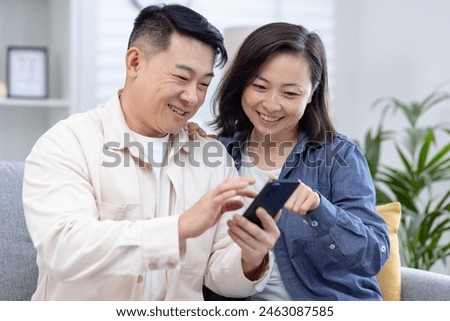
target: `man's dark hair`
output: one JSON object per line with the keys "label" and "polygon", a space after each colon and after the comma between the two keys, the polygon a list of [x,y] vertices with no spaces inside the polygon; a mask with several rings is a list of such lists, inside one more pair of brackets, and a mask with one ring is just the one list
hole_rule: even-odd
{"label": "man's dark hair", "polygon": [[221,33],[200,14],[184,6],[178,5],[153,5],[143,9],[136,18],[134,24],[128,43],[128,48],[136,45],[142,41],[145,48],[141,48],[146,54],[154,54],[166,50],[170,44],[171,35],[175,32],[194,38],[212,47],[215,53],[217,66],[221,67],[225,65],[228,59],[226,50],[223,41],[223,37]]}

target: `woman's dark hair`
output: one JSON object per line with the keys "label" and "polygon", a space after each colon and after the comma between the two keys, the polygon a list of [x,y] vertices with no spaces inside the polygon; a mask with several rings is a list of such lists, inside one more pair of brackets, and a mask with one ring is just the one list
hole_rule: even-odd
{"label": "woman's dark hair", "polygon": [[243,110],[241,103],[241,97],[244,89],[258,74],[261,67],[271,54],[278,52],[295,53],[301,55],[308,61],[311,73],[311,80],[313,91],[312,99],[299,122],[299,130],[305,132],[310,141],[318,143],[325,141],[326,132],[331,132],[333,138],[337,134],[329,113],[327,63],[324,45],[319,37],[315,32],[310,32],[302,26],[279,22],[264,25],[255,30],[245,39],[221,81],[218,90],[214,96],[213,105],[215,109],[216,117],[212,124],[219,130],[219,136],[226,137],[231,137],[237,132],[241,132],[246,139],[254,127]]}
{"label": "woman's dark hair", "polygon": [[156,5],[143,8],[135,20],[134,26],[128,41],[128,49],[139,42],[143,41],[145,48],[141,48],[145,53],[154,54],[166,50],[169,46],[172,33],[177,32],[183,35],[192,37],[212,47],[216,56],[216,65],[220,67],[224,66],[228,59],[226,50],[223,41],[223,37],[221,33],[200,14],[186,7],[179,5]]}

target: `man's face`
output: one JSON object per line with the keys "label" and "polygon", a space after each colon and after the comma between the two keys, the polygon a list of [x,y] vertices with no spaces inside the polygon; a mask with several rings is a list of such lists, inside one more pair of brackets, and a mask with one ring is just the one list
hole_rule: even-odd
{"label": "man's face", "polygon": [[143,52],[138,49],[130,48],[127,54],[127,82],[124,89],[124,95],[128,96],[121,100],[126,121],[130,129],[146,136],[155,137],[162,137],[169,133],[178,133],[204,102],[207,90],[213,76],[214,56],[213,48],[195,39],[175,33],[172,36],[169,48],[165,51],[146,57]]}

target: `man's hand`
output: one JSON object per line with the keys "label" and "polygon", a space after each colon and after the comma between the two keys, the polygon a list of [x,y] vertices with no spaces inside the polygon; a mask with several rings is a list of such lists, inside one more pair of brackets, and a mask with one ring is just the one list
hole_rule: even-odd
{"label": "man's hand", "polygon": [[207,137],[217,139],[218,136],[215,134],[207,134],[204,130],[198,123],[192,122],[187,122],[184,128],[187,133],[190,140],[195,140],[197,134],[204,138]]}
{"label": "man's hand", "polygon": [[267,212],[264,208],[261,207],[256,210],[256,214],[261,221],[263,229],[260,228],[255,224],[251,222],[241,215],[234,215],[232,220],[228,220],[229,233],[230,237],[241,247],[243,272],[249,280],[257,280],[262,274],[266,266],[266,259],[269,252],[272,248],[280,235],[280,232],[275,221]]}
{"label": "man's hand", "polygon": [[180,216],[179,221],[179,232],[180,242],[184,243],[187,238],[197,237],[217,223],[220,217],[224,212],[236,210],[243,206],[243,201],[235,199],[235,196],[240,196],[255,197],[255,192],[248,187],[255,183],[255,179],[250,177],[238,177],[226,180],[215,188],[211,190],[207,193],[189,209]]}

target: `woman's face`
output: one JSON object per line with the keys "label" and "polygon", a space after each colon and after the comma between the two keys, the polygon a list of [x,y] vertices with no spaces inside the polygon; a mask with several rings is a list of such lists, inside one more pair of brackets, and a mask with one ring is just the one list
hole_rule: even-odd
{"label": "woman's face", "polygon": [[297,137],[299,121],[303,115],[306,108],[312,97],[312,87],[309,64],[303,56],[292,53],[281,52],[272,54],[261,67],[260,71],[257,75],[244,89],[241,101],[244,111],[254,126],[254,130],[252,133],[252,139],[262,140],[265,135],[270,134],[271,141],[294,141]]}

